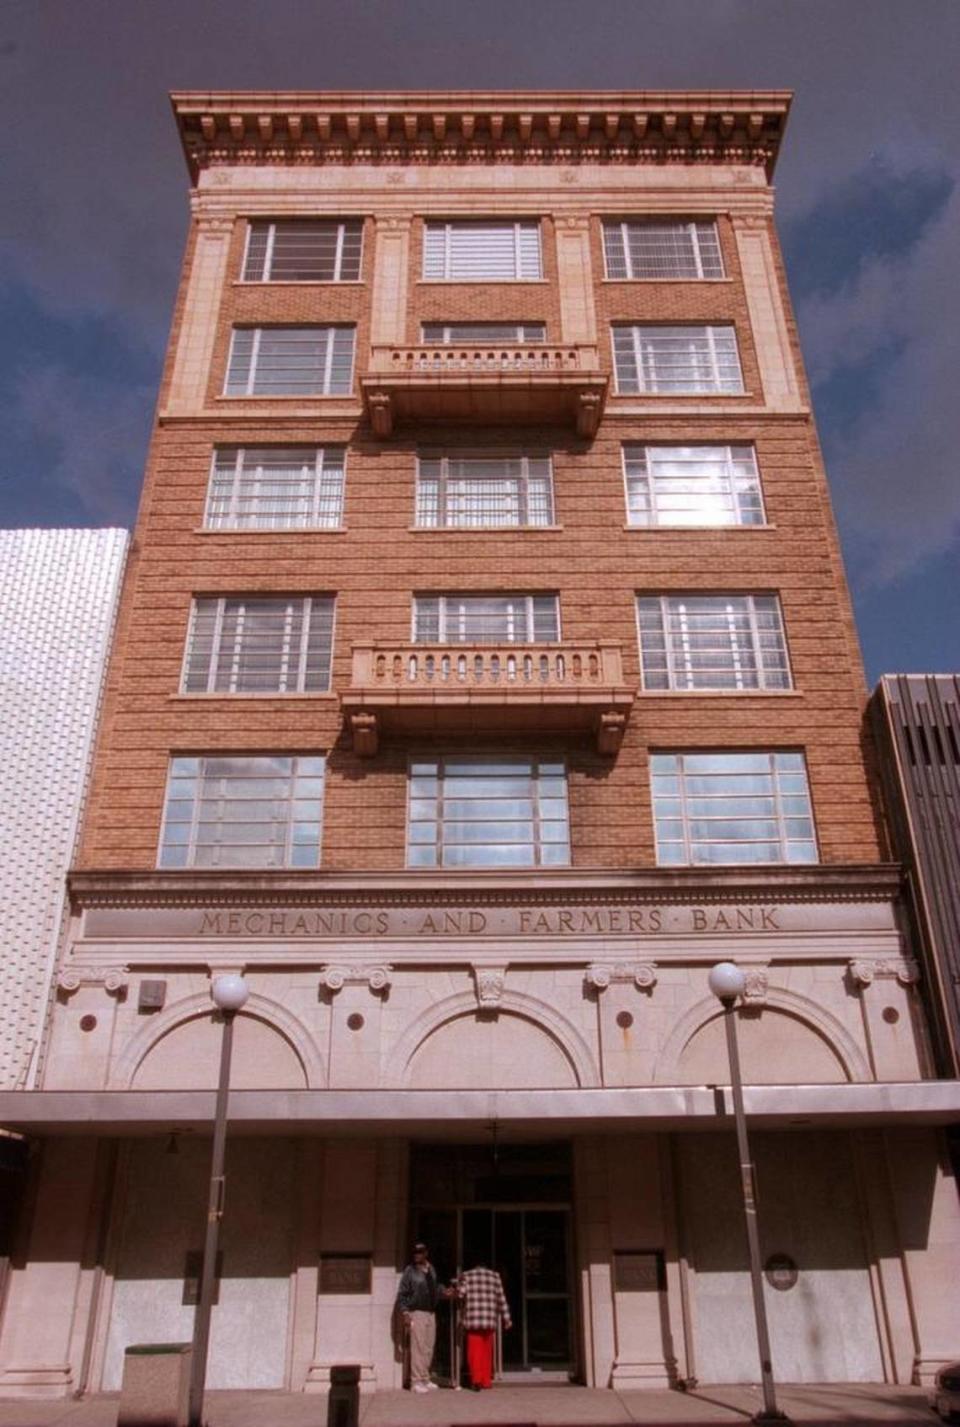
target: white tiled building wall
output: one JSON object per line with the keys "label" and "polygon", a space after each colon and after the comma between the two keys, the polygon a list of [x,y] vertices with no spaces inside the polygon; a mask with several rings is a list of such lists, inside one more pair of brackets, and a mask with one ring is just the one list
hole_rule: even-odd
{"label": "white tiled building wall", "polygon": [[88,774],[102,684],[128,542],[128,532],[118,529],[0,530],[0,1088],[23,1088],[31,1083],[37,1044],[65,908],[65,874],[73,855]]}

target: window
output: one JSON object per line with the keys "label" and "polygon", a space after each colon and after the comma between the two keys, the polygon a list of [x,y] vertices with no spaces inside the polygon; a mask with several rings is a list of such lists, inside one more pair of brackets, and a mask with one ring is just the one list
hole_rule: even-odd
{"label": "window", "polygon": [[654,753],[651,759],[654,809],[659,864],[695,865],[735,863],[812,863],[818,860],[804,758],[801,752]]}
{"label": "window", "polygon": [[605,222],[603,228],[606,275],[608,279],[723,279],[724,271],[715,222],[690,222],[650,220]]}
{"label": "window", "polygon": [[762,525],[765,519],[755,452],[751,446],[650,446],[626,444],[623,448],[626,486],[628,524],[642,526],[693,526]]}
{"label": "window", "polygon": [[637,601],[644,688],[648,690],[786,690],[791,685],[780,603],[776,595],[696,594],[641,596]]}
{"label": "window", "polygon": [[440,280],[470,282],[484,280],[539,280],[542,276],[539,221],[509,222],[430,222],[425,225],[423,274],[424,280]]}
{"label": "window", "polygon": [[421,457],[418,462],[415,524],[422,527],[472,527],[547,526],[554,520],[551,460],[546,456],[517,457]]}
{"label": "window", "polygon": [[563,762],[524,758],[493,759],[451,757],[410,762],[408,817],[408,865],[414,867],[509,867],[566,866],[570,861],[566,774]]}
{"label": "window", "polygon": [[231,694],[317,692],[329,690],[334,610],[334,600],[331,596],[283,597],[251,597],[195,598],[189,628],[182,683],[183,693],[226,693]]}
{"label": "window", "polygon": [[743,389],[735,329],[731,326],[671,326],[670,325],[613,326],[613,339],[617,389],[620,394],[741,394]]}
{"label": "window", "polygon": [[243,280],[247,282],[343,282],[359,280],[362,248],[362,221],[283,220],[279,221],[252,221],[249,226]]}
{"label": "window", "polygon": [[422,341],[426,344],[536,344],[546,342],[546,326],[541,323],[529,323],[511,324],[488,322],[455,324],[422,323]]}
{"label": "window", "polygon": [[354,327],[236,327],[233,332],[225,391],[227,396],[349,395],[351,391],[354,345]]}
{"label": "window", "polygon": [[554,642],[559,639],[559,601],[555,594],[532,595],[516,594],[447,595],[415,595],[413,611],[413,640],[419,643],[533,643]]}
{"label": "window", "polygon": [[204,526],[211,529],[254,529],[337,528],[342,522],[345,453],[343,448],[283,447],[251,448],[222,446],[214,452]]}
{"label": "window", "polygon": [[321,756],[176,757],[171,761],[158,861],[160,868],[204,867],[249,868],[317,867],[319,862],[325,759]]}

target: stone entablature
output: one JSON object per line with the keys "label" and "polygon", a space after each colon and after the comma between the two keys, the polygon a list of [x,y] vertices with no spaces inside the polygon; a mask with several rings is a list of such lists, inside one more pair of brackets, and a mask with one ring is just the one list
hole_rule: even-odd
{"label": "stone entablature", "polygon": [[177,92],[171,96],[191,177],[214,165],[358,163],[395,164],[467,164],[479,162],[732,163],[762,166],[771,177],[785,127],[791,97],[787,91],[586,92],[530,93],[511,91],[444,95],[436,93],[237,93]]}

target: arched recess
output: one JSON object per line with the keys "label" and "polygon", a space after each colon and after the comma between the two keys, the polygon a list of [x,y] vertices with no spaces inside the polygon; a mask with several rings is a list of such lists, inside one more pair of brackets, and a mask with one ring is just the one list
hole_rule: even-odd
{"label": "arched recess", "polygon": [[[809,998],[799,993],[781,989],[770,989],[760,1016],[762,1021],[772,1012],[776,1015],[784,1015],[802,1024],[809,1033],[818,1037],[837,1060],[843,1079],[856,1082],[869,1081],[872,1077],[866,1056],[852,1035],[838,1018]],[[654,1082],[661,1084],[676,1084],[684,1052],[696,1035],[723,1014],[715,998],[711,995],[695,1003],[677,1022],[663,1046],[654,1069]],[[788,1077],[788,1082],[803,1083],[803,1074],[795,1072]]]}
{"label": "arched recess", "polygon": [[[277,1001],[253,992],[237,1020],[233,1078],[234,1088],[322,1088],[326,1083],[326,1069],[318,1048],[301,1021]],[[157,1016],[150,1018],[138,1033],[129,1041],[115,1061],[109,1080],[109,1088],[124,1089],[137,1088],[135,1083],[151,1053],[179,1031],[203,1020],[210,1021],[212,1010],[209,993],[200,992],[175,1002]],[[246,1071],[241,1036],[241,1026],[255,1024],[254,1036],[264,1048],[272,1044],[264,1035],[271,1036],[285,1048],[276,1058],[290,1065],[295,1083],[285,1087],[273,1082],[260,1086]],[[212,1024],[207,1027],[207,1045],[215,1058],[219,1057],[220,1038]],[[208,1082],[203,1088],[215,1088],[216,1073]],[[284,1077],[278,1066],[279,1079]]]}
{"label": "arched recess", "polygon": [[[574,1084],[579,1087],[591,1087],[600,1085],[599,1067],[591,1048],[579,1030],[565,1017],[540,999],[521,992],[505,990],[497,1007],[497,1017],[515,1017],[529,1023],[554,1043],[570,1067]],[[430,1037],[455,1021],[471,1017],[483,1022],[489,1018],[486,1013],[479,1016],[476,998],[471,991],[453,994],[435,1003],[420,1013],[397,1039],[386,1058],[388,1082],[398,1087],[408,1084],[413,1061]],[[509,1076],[509,1066],[504,1066],[505,1076]]]}

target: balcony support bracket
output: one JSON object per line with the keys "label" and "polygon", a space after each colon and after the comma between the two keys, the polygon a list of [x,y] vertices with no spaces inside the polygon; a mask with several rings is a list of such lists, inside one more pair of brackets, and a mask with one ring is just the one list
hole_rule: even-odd
{"label": "balcony support bracket", "polygon": [[350,724],[354,751],[358,757],[372,757],[377,754],[379,746],[379,734],[378,721],[375,714],[361,711],[350,714]]}
{"label": "balcony support bracket", "polygon": [[597,728],[597,746],[598,752],[604,755],[614,756],[618,753],[622,744],[627,722],[626,714],[615,711],[606,711],[601,714]]}

